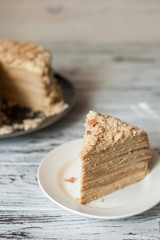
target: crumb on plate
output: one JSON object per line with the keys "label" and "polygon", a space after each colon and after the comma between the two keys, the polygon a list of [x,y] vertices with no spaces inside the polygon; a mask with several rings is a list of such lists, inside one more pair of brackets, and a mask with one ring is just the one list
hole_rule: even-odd
{"label": "crumb on plate", "polygon": [[104,198],[100,198],[100,202],[104,202]]}
{"label": "crumb on plate", "polygon": [[64,179],[65,182],[69,182],[73,183],[78,180],[76,179],[78,178],[72,177]]}

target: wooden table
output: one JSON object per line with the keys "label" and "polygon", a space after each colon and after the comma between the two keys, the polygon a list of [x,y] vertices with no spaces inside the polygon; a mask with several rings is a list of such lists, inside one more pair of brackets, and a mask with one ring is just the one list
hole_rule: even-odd
{"label": "wooden table", "polygon": [[67,117],[54,125],[36,133],[26,136],[13,139],[0,140],[0,228],[0,238],[9,239],[23,239],[27,238],[36,239],[123,239],[159,239],[160,235],[160,204],[143,214],[128,219],[112,221],[89,219],[72,214],[62,209],[48,200],[43,194],[40,189],[37,182],[37,169],[40,162],[46,153],[55,147],[67,141],[82,137],[84,132],[84,122],[86,114],[90,108],[100,112],[116,116],[130,123],[146,129],[149,134],[151,146],[160,152],[160,110],[159,106],[160,102],[160,50],[159,46],[131,46],[121,45],[117,46],[107,45],[61,45],[47,45],[51,52],[54,52],[55,58],[55,68],[58,72],[67,77],[74,83],[78,97],[76,105]]}
{"label": "wooden table", "polygon": [[[66,142],[83,136],[84,132],[84,123],[87,112],[92,109],[105,114],[111,114],[127,122],[145,129],[149,135],[151,147],[155,149],[160,153],[160,45],[151,43],[150,39],[143,44],[138,34],[138,44],[131,42],[128,37],[128,44],[124,41],[112,44],[108,42],[101,36],[101,42],[89,40],[83,41],[78,41],[74,35],[74,42],[67,40],[60,41],[61,37],[58,31],[59,40],[45,39],[38,38],[36,33],[31,34],[31,40],[43,43],[44,46],[49,49],[54,56],[54,67],[58,73],[67,77],[74,83],[77,94],[77,103],[71,112],[61,121],[41,131],[26,136],[3,140],[0,141],[0,239],[74,239],[78,240],[113,239],[139,239],[143,240],[152,239],[160,239],[160,204],[145,213],[127,219],[111,221],[92,219],[79,216],[62,209],[48,200],[41,191],[37,182],[37,169],[40,162],[47,152],[59,145]],[[0,25],[8,27],[2,29],[3,35],[14,36],[13,31],[9,25],[14,19],[13,24],[17,26],[15,21],[19,21],[15,12],[15,17],[12,16],[2,24],[2,20],[7,17],[0,15],[1,20]],[[8,8],[6,2],[12,2],[8,0],[0,2],[3,6],[3,10]],[[23,40],[30,37],[20,36],[17,29],[17,36]],[[21,19],[23,26],[28,26],[26,22],[25,19]],[[49,14],[56,12],[55,8],[49,10]],[[15,1],[18,10],[20,1]],[[17,10],[18,16],[21,15],[21,11]],[[120,1],[124,6],[126,1]],[[32,1],[25,1],[30,5]],[[110,9],[116,6],[111,4]],[[60,1],[62,5],[65,1]],[[57,11],[61,12],[61,7]],[[29,34],[29,29],[25,29]],[[41,9],[41,0],[39,8]],[[3,12],[1,7],[0,11]]]}

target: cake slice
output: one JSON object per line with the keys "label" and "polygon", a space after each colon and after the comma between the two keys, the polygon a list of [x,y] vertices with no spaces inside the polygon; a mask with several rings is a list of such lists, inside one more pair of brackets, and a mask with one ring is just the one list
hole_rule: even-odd
{"label": "cake slice", "polygon": [[64,103],[61,89],[56,83],[53,71],[51,67],[51,57],[50,53],[43,49],[42,47],[30,42],[21,42],[8,40],[4,40],[0,42],[0,84],[1,98],[8,102],[12,104],[16,104],[20,106],[29,108],[35,111],[41,111],[47,116],[55,114],[60,112],[64,110],[68,105]]}
{"label": "cake slice", "polygon": [[149,144],[147,133],[143,130],[137,127],[134,127],[112,116],[99,114],[93,111],[90,111],[87,116],[86,123],[86,127],[81,155],[82,166],[81,183],[81,198],[80,200],[82,204],[86,204],[93,200],[100,198],[115,191],[142,180],[148,174],[148,162],[151,158],[151,154]]}

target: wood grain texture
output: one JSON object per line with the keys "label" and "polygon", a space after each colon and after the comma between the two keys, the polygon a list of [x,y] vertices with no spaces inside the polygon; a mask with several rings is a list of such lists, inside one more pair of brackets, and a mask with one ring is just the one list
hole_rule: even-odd
{"label": "wood grain texture", "polygon": [[84,122],[87,111],[92,109],[105,114],[111,114],[125,121],[143,128],[147,130],[149,134],[151,145],[154,148],[160,153],[160,110],[159,106],[160,100],[160,49],[159,45],[153,45],[99,44],[63,44],[43,43],[54,54],[54,67],[58,72],[67,77],[74,83],[78,95],[77,104],[70,113],[62,120],[54,125],[36,133],[13,139],[5,139],[0,141],[0,239],[68,239],[85,240],[89,239],[93,240],[98,239],[132,239],[151,240],[160,239],[160,204],[147,212],[131,218],[122,220],[110,221],[91,219],[72,214],[52,203],[44,196],[39,187],[37,181],[37,169],[40,162],[46,153],[55,147],[69,140],[82,137],[84,132]]}
{"label": "wood grain texture", "polygon": [[16,39],[37,41],[41,40],[46,42],[50,41],[59,42],[90,42],[95,43],[99,42],[103,43],[120,42],[128,42],[133,43],[137,42],[142,43],[160,42],[160,31],[159,27],[160,17],[160,2],[156,0],[117,0],[69,0],[26,0],[28,1],[20,0],[0,0],[0,37],[7,37]]}

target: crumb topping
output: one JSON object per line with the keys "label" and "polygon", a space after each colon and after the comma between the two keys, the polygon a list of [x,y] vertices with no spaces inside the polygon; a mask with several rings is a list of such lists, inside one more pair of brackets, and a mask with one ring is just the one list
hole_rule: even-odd
{"label": "crumb topping", "polygon": [[97,113],[94,111],[90,111],[87,116],[86,123],[85,122],[86,130],[84,138],[82,153],[83,152],[84,153],[92,151],[93,148],[105,149],[108,146],[119,141],[123,141],[128,138],[139,134],[146,131],[144,131],[137,127],[132,126],[126,123],[121,121],[121,120],[109,115],[104,115]]}
{"label": "crumb topping", "polygon": [[3,40],[1,41],[0,42],[0,61],[2,64],[5,63],[9,64],[11,66],[20,68],[24,68],[37,73],[37,74],[44,75],[48,73],[48,67],[50,66],[51,62],[51,56],[48,52],[43,49],[43,47],[30,42],[21,42],[9,40]]}

